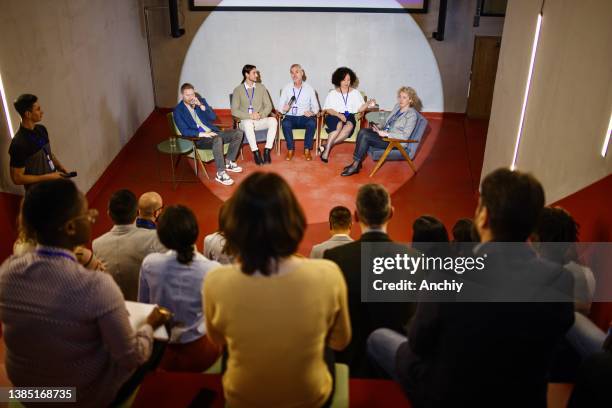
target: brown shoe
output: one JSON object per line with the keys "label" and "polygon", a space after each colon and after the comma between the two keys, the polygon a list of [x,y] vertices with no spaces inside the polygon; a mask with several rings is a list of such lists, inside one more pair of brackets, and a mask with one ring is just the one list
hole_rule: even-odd
{"label": "brown shoe", "polygon": [[294,156],[294,150],[288,150],[287,153],[285,160],[290,161]]}
{"label": "brown shoe", "polygon": [[306,161],[310,161],[312,160],[312,156],[311,155],[310,149],[305,149],[304,152],[304,156]]}

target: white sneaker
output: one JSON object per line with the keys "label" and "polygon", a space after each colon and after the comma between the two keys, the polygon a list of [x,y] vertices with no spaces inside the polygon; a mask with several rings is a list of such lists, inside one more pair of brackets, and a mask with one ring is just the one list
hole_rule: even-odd
{"label": "white sneaker", "polygon": [[230,186],[230,185],[234,184],[234,180],[224,171],[220,173],[217,173],[215,180],[220,183],[224,185]]}
{"label": "white sneaker", "polygon": [[236,162],[235,162],[230,161],[226,162],[226,170],[232,172],[239,173],[243,171],[243,169],[239,166],[238,166]]}

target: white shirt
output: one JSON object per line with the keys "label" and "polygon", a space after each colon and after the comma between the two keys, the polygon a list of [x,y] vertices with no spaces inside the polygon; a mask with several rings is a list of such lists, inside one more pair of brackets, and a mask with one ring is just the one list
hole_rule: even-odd
{"label": "white shirt", "polygon": [[357,113],[359,109],[365,102],[362,94],[356,89],[350,89],[347,99],[347,94],[342,95],[340,91],[333,89],[327,96],[324,105],[324,109],[332,109],[340,113],[344,113],[347,109],[349,113]]}
{"label": "white shirt", "polygon": [[[309,111],[316,114],[320,110],[318,101],[314,89],[308,84],[303,81],[299,89],[295,87],[293,82],[289,82],[282,90],[278,105],[281,109],[291,98],[293,95],[297,99],[286,113],[287,115],[296,116],[303,116],[305,112]],[[292,108],[297,106],[297,112]]]}

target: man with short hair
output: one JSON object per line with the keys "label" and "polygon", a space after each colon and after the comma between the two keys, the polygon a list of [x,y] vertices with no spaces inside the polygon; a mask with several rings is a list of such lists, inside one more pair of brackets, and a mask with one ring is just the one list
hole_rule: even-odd
{"label": "man with short hair", "polygon": [[27,189],[33,184],[47,180],[52,180],[67,176],[70,172],[63,166],[52,152],[47,129],[42,125],[38,124],[43,118],[43,112],[36,96],[31,94],[21,94],[14,103],[15,108],[21,117],[21,121],[19,129],[12,140],[9,148],[10,162],[10,173],[12,181],[17,185],[23,185]]}
{"label": "man with short hair", "polygon": [[[574,322],[572,298],[573,283],[571,276],[559,265],[540,259],[526,241],[536,225],[545,201],[542,185],[532,175],[507,169],[498,169],[484,178],[481,187],[481,193],[474,221],[482,242],[475,250],[475,256],[486,257],[486,267],[468,278],[486,291],[485,296],[502,286],[516,287],[527,300],[504,303],[502,298],[484,302],[465,301],[461,302],[421,302],[405,336],[383,329],[377,330],[368,338],[368,354],[388,374],[399,382],[415,407],[431,406],[436,407],[456,406],[469,407],[501,406],[506,407],[546,407],[548,369],[554,346]],[[560,302],[561,297],[546,301],[552,289],[561,292],[568,302]],[[500,389],[508,390],[500,399]]]}
{"label": "man with short hair", "polygon": [[[216,168],[216,181],[224,185],[231,185],[235,182],[226,172],[242,173],[242,168],[236,164],[236,159],[239,153],[243,137],[243,132],[236,129],[221,131],[213,122],[217,119],[217,115],[205,99],[196,93],[194,86],[185,82],[181,87],[182,100],[175,108],[173,112],[174,121],[181,135],[187,137],[198,137],[203,138],[195,143],[199,149],[212,149]],[[226,160],[224,157],[224,146],[227,142],[229,146]]]}
{"label": "man with short hair", "polygon": [[413,303],[372,302],[361,302],[361,293],[362,267],[361,263],[363,246],[369,246],[367,255],[373,259],[379,255],[387,257],[389,253],[398,254],[404,254],[410,257],[416,256],[420,253],[405,245],[393,242],[387,234],[387,225],[393,215],[394,210],[391,204],[391,199],[385,187],[379,184],[365,184],[358,190],[354,220],[359,223],[362,233],[360,239],[325,251],[323,258],[333,261],[341,268],[347,284],[349,309],[353,334],[351,342],[344,351],[337,353],[337,360],[350,366],[351,376],[359,377],[370,376],[374,373],[368,364],[366,352],[366,341],[369,334],[376,329],[383,327],[391,329],[400,333],[405,333],[405,327],[413,314],[415,307]]}
{"label": "man with short hair", "polygon": [[114,224],[110,231],[93,240],[93,252],[106,263],[106,271],[111,274],[123,293],[126,300],[136,301],[138,293],[139,273],[143,259],[146,255],[156,252],[165,252],[166,248],[160,243],[155,230],[137,228],[134,223],[137,212],[137,198],[131,191],[124,189],[114,193],[109,200],[108,213]]}
{"label": "man with short hair", "polygon": [[320,109],[316,94],[314,90],[309,84],[305,82],[305,73],[302,67],[298,64],[293,64],[290,68],[290,73],[292,81],[282,89],[278,106],[282,107],[280,112],[285,115],[281,123],[284,137],[287,144],[287,153],[286,160],[291,161],[295,152],[295,147],[293,137],[293,129],[305,129],[304,152],[304,156],[307,161],[312,160],[311,152],[315,133],[317,125],[316,120],[316,116]]}
{"label": "man with short hair", "polygon": [[314,245],[310,254],[310,258],[323,258],[323,253],[327,250],[340,246],[353,241],[350,235],[352,224],[352,216],[350,210],[343,206],[335,206],[330,212],[329,217],[329,221],[331,238],[321,243]]}
{"label": "man with short hair", "polygon": [[138,200],[138,217],[136,220],[136,226],[139,228],[150,229],[155,230],[157,220],[163,209],[163,200],[160,194],[156,192],[147,192],[142,194]]}
{"label": "man with short hair", "polygon": [[[244,131],[250,147],[253,153],[256,165],[271,164],[271,159],[270,152],[274,144],[278,125],[276,118],[269,116],[273,109],[272,101],[268,92],[264,85],[258,81],[259,77],[259,73],[256,66],[248,64],[243,67],[242,72],[243,78],[242,83],[233,90],[231,105],[232,115],[240,120],[240,128]],[[256,143],[255,130],[268,129],[263,159],[261,156]]]}

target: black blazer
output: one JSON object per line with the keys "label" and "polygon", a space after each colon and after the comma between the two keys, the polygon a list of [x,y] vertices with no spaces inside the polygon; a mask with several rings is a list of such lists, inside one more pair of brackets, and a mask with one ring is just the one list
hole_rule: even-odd
{"label": "black blazer", "polygon": [[373,242],[386,243],[384,252],[405,253],[412,255],[419,254],[414,250],[402,244],[392,242],[386,233],[375,231],[363,233],[360,239],[325,251],[323,257],[336,263],[341,269],[347,284],[349,309],[352,328],[352,341],[344,351],[336,354],[337,360],[350,366],[351,377],[359,377],[370,376],[372,373],[368,366],[366,351],[366,340],[371,332],[382,327],[389,328],[399,332],[405,334],[407,325],[415,310],[415,303],[361,302],[361,244],[365,242]]}
{"label": "black blazer", "polygon": [[[573,303],[547,302],[464,302],[460,303],[420,303],[408,331],[408,341],[399,347],[396,363],[401,384],[410,397],[415,407],[546,407],[547,374],[550,361],[555,344],[571,326],[574,320]],[[508,267],[494,270],[502,281],[504,276],[539,276],[540,288],[533,293],[533,300],[542,300],[552,285],[566,293],[572,293],[573,277],[560,266],[539,259],[526,244],[509,258],[504,254],[489,254],[489,260]]]}

